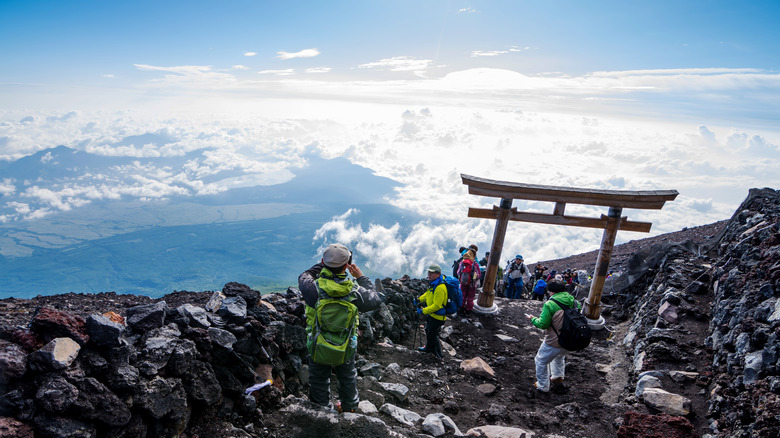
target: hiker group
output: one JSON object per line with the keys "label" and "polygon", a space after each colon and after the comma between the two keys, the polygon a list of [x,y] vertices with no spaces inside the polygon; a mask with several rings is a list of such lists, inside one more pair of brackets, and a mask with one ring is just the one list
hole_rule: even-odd
{"label": "hiker group", "polygon": [[[534,386],[537,391],[562,393],[567,390],[564,383],[565,373],[565,357],[569,352],[582,350],[589,345],[592,334],[586,318],[581,312],[581,306],[572,293],[580,282],[577,270],[568,269],[560,273],[553,269],[547,274],[548,268],[541,263],[537,263],[532,272],[525,266],[523,256],[519,254],[508,261],[503,271],[499,268],[497,278],[503,278],[507,299],[522,299],[524,290],[530,291],[530,297],[541,301],[547,296],[539,316],[526,315],[532,325],[545,331],[545,336],[535,356],[536,379]],[[473,310],[473,300],[476,290],[485,274],[490,255],[488,251],[477,265],[474,261],[478,247],[475,245],[459,248],[460,258],[453,263],[453,275],[463,291],[463,301],[458,312],[461,316],[469,316]],[[420,302],[432,302],[437,304],[425,308],[435,311],[445,304],[447,290],[442,286],[447,283],[441,279],[441,267],[432,264],[428,269],[428,276],[432,287],[420,298]],[[441,315],[434,320],[429,314],[426,323],[426,347],[420,347],[420,351],[433,353],[440,358],[441,348],[437,334],[446,319],[446,312],[440,311]],[[426,310],[418,309],[418,313],[424,314]]]}
{"label": "hiker group", "polygon": [[[357,350],[359,313],[377,309],[383,302],[370,280],[353,261],[351,252],[343,244],[331,244],[326,248],[320,261],[299,276],[299,288],[306,304],[305,308],[309,374],[309,400],[317,405],[344,411],[355,411],[359,402],[355,356]],[[543,392],[564,390],[565,354],[587,347],[590,340],[590,330],[584,317],[579,311],[580,305],[568,291],[565,278],[554,270],[545,278],[546,267],[537,263],[532,276],[523,263],[523,257],[519,254],[509,262],[503,274],[507,281],[507,298],[516,299],[522,296],[524,278],[528,281],[535,279],[533,293],[541,299],[546,293],[550,296],[543,306],[540,316],[526,315],[535,327],[546,330],[545,337],[535,357],[536,373],[535,389]],[[443,358],[439,333],[450,314],[467,317],[473,313],[476,292],[481,283],[489,254],[480,262],[476,261],[477,245],[459,248],[459,258],[452,266],[452,276],[445,275],[438,264],[430,264],[426,270],[429,285],[426,291],[414,300],[417,314],[425,318],[425,344],[417,349],[424,353],[430,353],[438,359]],[[330,377],[334,372],[337,377],[339,402],[335,407],[330,401]]]}

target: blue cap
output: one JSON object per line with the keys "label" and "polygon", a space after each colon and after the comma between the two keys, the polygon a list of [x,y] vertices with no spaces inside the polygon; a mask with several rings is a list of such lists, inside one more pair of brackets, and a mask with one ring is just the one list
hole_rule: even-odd
{"label": "blue cap", "polygon": [[522,255],[519,255],[519,254],[514,257],[517,259],[523,259]]}

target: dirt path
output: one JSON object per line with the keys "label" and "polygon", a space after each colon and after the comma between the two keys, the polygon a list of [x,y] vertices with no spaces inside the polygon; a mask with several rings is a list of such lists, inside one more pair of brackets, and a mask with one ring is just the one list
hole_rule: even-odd
{"label": "dirt path", "polygon": [[[412,351],[414,340],[410,338],[404,345],[409,350],[377,347],[364,357],[370,362],[377,362],[385,366],[394,362],[407,368],[432,370],[430,382],[411,382],[401,374],[385,374],[382,381],[405,384],[412,389],[408,404],[403,406],[424,416],[431,413],[442,412],[451,417],[463,432],[474,427],[490,424],[518,427],[551,436],[582,437],[616,436],[613,421],[622,415],[622,410],[613,406],[627,379],[625,358],[615,356],[612,344],[616,336],[609,340],[610,332],[606,330],[596,332],[591,346],[586,351],[570,354],[566,359],[566,382],[570,392],[563,394],[539,394],[532,388],[535,378],[534,357],[543,337],[543,331],[533,327],[523,315],[527,313],[539,315],[542,302],[523,300],[512,301],[498,297],[499,312],[491,315],[476,315],[466,318],[457,317],[448,321],[444,328],[445,341],[455,349],[455,357],[445,353],[444,361],[439,361],[431,356]],[[492,367],[496,375],[495,379],[464,374],[459,367],[461,361],[479,356]],[[512,338],[517,341],[499,339],[498,334]],[[617,371],[605,374],[598,370],[612,369]]]}

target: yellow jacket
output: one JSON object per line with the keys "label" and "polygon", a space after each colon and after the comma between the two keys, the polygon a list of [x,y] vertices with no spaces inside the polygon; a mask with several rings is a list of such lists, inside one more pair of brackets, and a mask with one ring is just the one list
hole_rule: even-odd
{"label": "yellow jacket", "polygon": [[444,321],[446,320],[446,316],[444,310],[447,302],[448,296],[446,285],[445,285],[441,276],[439,279],[433,282],[439,281],[435,286],[433,285],[421,296],[419,298],[420,303],[424,303],[423,314],[428,315],[436,319]]}

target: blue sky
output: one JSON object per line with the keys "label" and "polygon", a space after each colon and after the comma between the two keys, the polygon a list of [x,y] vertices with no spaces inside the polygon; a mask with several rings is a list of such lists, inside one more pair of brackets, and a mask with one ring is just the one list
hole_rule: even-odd
{"label": "blue sky", "polygon": [[[452,229],[429,230],[423,223],[413,237],[377,232],[375,239],[396,239],[397,249],[410,238],[457,232],[485,242],[493,229],[464,219],[467,206],[490,207],[496,200],[468,196],[458,177],[460,173],[527,183],[626,190],[677,189],[681,197],[660,212],[631,212],[628,218],[654,222],[653,234],[728,218],[751,187],[780,187],[780,25],[780,1],[392,1],[268,2],[263,1],[3,2],[0,10],[0,160],[14,160],[59,145],[107,156],[178,156],[204,149],[208,159],[178,170],[147,169],[142,186],[105,189],[95,186],[42,188],[29,181],[0,180],[0,193],[22,194],[30,199],[0,221],[33,220],[65,206],[72,208],[113,193],[143,193],[143,197],[160,198],[171,181],[185,181],[194,188],[209,174],[241,165],[258,183],[276,181],[312,153],[328,158],[341,156],[404,184],[389,203],[452,221]],[[522,249],[528,261],[597,248],[600,234],[525,224],[507,237],[507,245]],[[327,226],[343,239],[360,240],[365,233],[355,228],[346,212]],[[168,143],[128,143],[128,139],[167,137]],[[441,208],[431,212],[430,199],[438,198]],[[227,188],[209,180],[209,191]],[[645,237],[629,232],[624,239]]]}
{"label": "blue sky", "polygon": [[[79,1],[2,2],[0,28],[3,82],[51,81],[55,83],[87,85],[113,74],[121,84],[144,77],[132,66],[137,64],[161,66],[210,65],[221,70],[238,64],[250,67],[245,76],[255,75],[257,70],[328,67],[335,76],[351,76],[366,73],[356,66],[396,57],[408,57],[433,61],[431,71],[440,74],[475,67],[511,68],[526,74],[558,72],[577,75],[598,71],[705,68],[751,68],[773,71],[778,69],[780,3],[773,1],[635,1],[485,1],[301,2],[223,1],[145,1],[123,2]],[[314,47],[321,53],[314,58],[278,59],[278,51],[293,53]],[[473,56],[493,52],[507,52],[490,56]]]}

